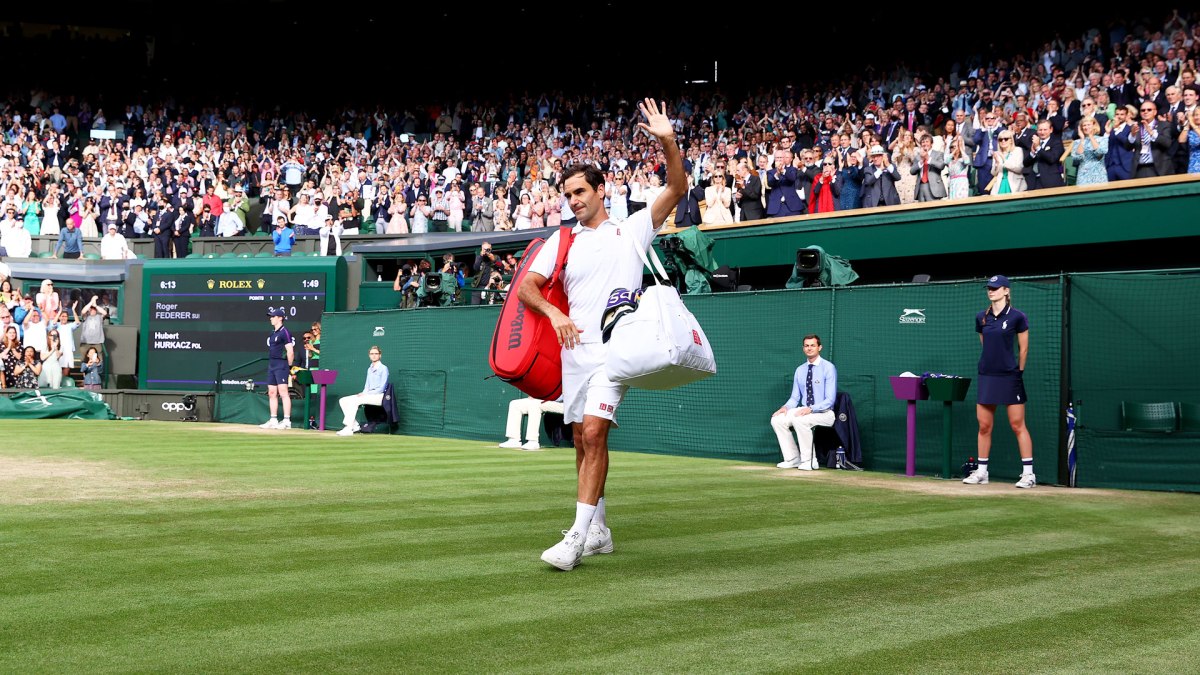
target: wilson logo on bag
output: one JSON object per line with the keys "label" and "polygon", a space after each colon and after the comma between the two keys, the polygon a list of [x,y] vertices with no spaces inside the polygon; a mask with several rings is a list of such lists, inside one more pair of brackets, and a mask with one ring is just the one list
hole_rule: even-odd
{"label": "wilson logo on bag", "polygon": [[[529,396],[544,400],[555,400],[562,392],[561,347],[548,318],[528,309],[518,296],[518,289],[538,253],[546,242],[542,239],[534,239],[527,247],[511,282],[494,331],[489,357],[489,365],[495,374]],[[561,276],[573,237],[570,227],[561,227],[554,271],[541,290],[545,298],[564,313],[569,311]]]}

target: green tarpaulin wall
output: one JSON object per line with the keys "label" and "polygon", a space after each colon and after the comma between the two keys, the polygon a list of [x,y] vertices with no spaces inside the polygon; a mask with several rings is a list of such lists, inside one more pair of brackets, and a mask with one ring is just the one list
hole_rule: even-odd
{"label": "green tarpaulin wall", "polygon": [[28,391],[8,396],[0,397],[0,419],[73,419],[106,420],[116,419],[116,416],[99,395],[88,391],[76,389],[61,389],[57,390]]}
{"label": "green tarpaulin wall", "polygon": [[[825,346],[823,354],[839,368],[839,388],[853,396],[863,441],[866,469],[902,473],[905,460],[905,403],[893,398],[888,377],[906,371],[975,376],[980,344],[972,320],[987,304],[982,282],[714,294],[685,298],[713,343],[719,370],[715,377],[667,393],[632,390],[620,410],[610,444],[615,449],[775,462],[779,451],[767,420],[789,395],[792,373],[803,357],[799,344],[804,333],[818,333]],[[1079,486],[1200,490],[1200,477],[1193,470],[1200,436],[1178,433],[1167,437],[1119,431],[1119,400],[1200,400],[1197,353],[1188,347],[1200,327],[1194,301],[1200,274],[1140,274],[1032,278],[1013,283],[1014,305],[1029,314],[1031,351],[1025,379],[1030,401],[1026,414],[1035,445],[1035,470],[1043,482],[1055,482],[1059,475],[1065,296],[1071,297],[1069,372],[1082,407],[1078,479]],[[521,394],[490,374],[486,358],[499,307],[489,306],[325,314],[322,364],[341,373],[329,390],[331,412],[339,396],[361,391],[371,345],[380,345],[395,384],[402,421],[399,433],[501,441],[508,401]],[[934,476],[941,471],[941,402],[918,402],[917,473]],[[954,467],[975,453],[974,381],[966,402],[954,404]],[[994,437],[991,471],[1000,480],[1020,474],[1016,445],[1001,416]],[[1157,449],[1144,457],[1130,455],[1131,449],[1150,443]],[[330,426],[337,428],[341,416],[331,413]]]}

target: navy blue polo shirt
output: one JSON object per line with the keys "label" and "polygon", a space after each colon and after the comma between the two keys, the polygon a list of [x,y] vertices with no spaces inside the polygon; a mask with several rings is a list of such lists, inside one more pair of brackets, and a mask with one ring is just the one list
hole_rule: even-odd
{"label": "navy blue polo shirt", "polygon": [[1014,350],[1014,339],[1017,334],[1027,332],[1029,328],[1027,315],[1007,304],[999,316],[993,314],[990,307],[976,315],[975,324],[976,332],[982,335],[982,351],[977,372],[982,375],[1002,375],[1020,373]]}
{"label": "navy blue polo shirt", "polygon": [[287,362],[287,358],[286,345],[295,342],[286,327],[282,326],[277,330],[273,331],[268,339],[269,357],[271,361],[280,361]]}

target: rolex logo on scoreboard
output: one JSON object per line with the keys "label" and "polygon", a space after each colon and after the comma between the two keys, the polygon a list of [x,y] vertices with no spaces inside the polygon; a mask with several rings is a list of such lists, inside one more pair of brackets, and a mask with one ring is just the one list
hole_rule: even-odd
{"label": "rolex logo on scoreboard", "polygon": [[266,281],[265,280],[261,278],[257,280],[257,287],[260,291],[261,290],[265,287],[266,283]]}
{"label": "rolex logo on scoreboard", "polygon": [[211,279],[207,279],[207,288],[211,290],[215,287],[215,280]]}

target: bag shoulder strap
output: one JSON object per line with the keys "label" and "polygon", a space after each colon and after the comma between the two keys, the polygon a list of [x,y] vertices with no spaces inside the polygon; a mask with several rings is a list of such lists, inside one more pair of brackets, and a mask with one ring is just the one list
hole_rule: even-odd
{"label": "bag shoulder strap", "polygon": [[572,226],[560,226],[559,231],[559,239],[555,265],[553,272],[547,286],[546,292],[560,281],[574,237]]}
{"label": "bag shoulder strap", "polygon": [[653,241],[647,252],[632,236],[630,239],[632,244],[644,266],[651,270],[651,275],[656,285],[661,285],[659,277],[670,286],[670,280],[664,267],[653,247]]}

